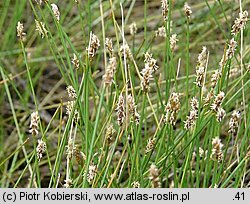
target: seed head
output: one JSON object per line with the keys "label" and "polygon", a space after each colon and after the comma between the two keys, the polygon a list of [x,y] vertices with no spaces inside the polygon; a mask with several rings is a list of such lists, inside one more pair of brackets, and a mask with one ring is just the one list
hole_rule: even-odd
{"label": "seed head", "polygon": [[240,112],[235,110],[234,110],[231,116],[229,123],[229,129],[228,133],[230,133],[234,135],[235,136],[237,132],[237,128],[238,129],[241,116]]}
{"label": "seed head", "polygon": [[147,153],[151,152],[154,148],[155,146],[156,138],[154,137],[152,138],[150,138],[147,143],[147,145],[145,151]]}
{"label": "seed head", "polygon": [[89,184],[93,184],[92,183],[97,173],[97,166],[93,164],[90,164],[89,169],[87,176],[87,180]]}
{"label": "seed head", "polygon": [[45,154],[46,148],[46,143],[39,139],[38,142],[37,149],[36,147],[37,157],[39,161],[42,159],[44,152]]}
{"label": "seed head", "polygon": [[173,34],[170,38],[170,47],[172,51],[174,51],[176,44],[179,40],[177,38],[177,34]]}
{"label": "seed head", "polygon": [[235,51],[237,47],[237,43],[234,39],[233,37],[230,41],[229,45],[228,43],[228,48],[226,52],[226,59],[231,59],[234,55]]}
{"label": "seed head", "polygon": [[[67,103],[66,110],[66,114],[70,116],[73,110],[75,103],[75,101],[68,101]],[[79,114],[77,110],[78,109],[75,109],[74,114],[73,118],[74,116],[74,121],[77,123],[79,119]]]}
{"label": "seed head", "polygon": [[233,24],[231,32],[234,36],[235,35],[240,32],[240,30],[244,29],[248,19],[248,13],[245,9],[245,11],[243,11],[239,13],[239,17],[234,21],[234,26]]}
{"label": "seed head", "polygon": [[35,20],[36,28],[35,30],[38,31],[38,32],[41,36],[42,38],[47,37],[47,34],[48,32],[45,27],[45,24],[42,22]]}
{"label": "seed head", "polygon": [[137,112],[137,111],[134,99],[132,95],[130,93],[127,98],[127,103],[129,112],[131,115],[137,126],[139,124],[140,116]]}
{"label": "seed head", "polygon": [[120,49],[120,53],[122,57],[126,57],[126,59],[132,59],[132,54],[129,47],[127,43],[125,45],[121,45]]}
{"label": "seed head", "polygon": [[113,50],[114,52],[113,47],[112,39],[108,38],[106,38],[105,41],[105,46],[109,53],[109,56],[112,57],[113,55]]}
{"label": "seed head", "polygon": [[108,144],[111,144],[114,140],[115,129],[114,129],[112,124],[110,124],[107,128],[106,132],[106,136],[105,137]]}
{"label": "seed head", "polygon": [[132,23],[132,25],[131,23],[129,27],[130,31],[130,35],[134,36],[137,32],[137,26],[135,22]]}
{"label": "seed head", "polygon": [[179,111],[181,106],[179,96],[181,95],[178,93],[173,92],[170,97],[168,102],[166,106],[165,121],[165,123],[169,123],[174,126],[176,124],[177,116],[177,115]]}
{"label": "seed head", "polygon": [[114,82],[114,77],[116,70],[117,65],[116,58],[117,57],[112,57],[109,59],[109,63],[106,70],[105,74],[103,76],[104,83],[108,86],[111,86],[112,82]]}
{"label": "seed head", "polygon": [[215,95],[215,98],[212,104],[211,105],[211,110],[215,112],[217,112],[219,108],[220,108],[225,96],[225,93],[221,91],[216,97]]}
{"label": "seed head", "polygon": [[158,37],[162,37],[166,38],[166,31],[164,26],[160,27],[159,26],[158,30],[155,31],[156,38],[157,37],[160,36]]}
{"label": "seed head", "polygon": [[73,141],[72,137],[69,137],[68,139],[68,143],[66,147],[66,151],[67,159],[71,160],[73,155],[74,149]]}
{"label": "seed head", "polygon": [[203,46],[202,51],[198,56],[198,58],[196,68],[196,82],[195,82],[197,86],[202,87],[205,75],[205,71],[207,56],[208,54],[207,49],[208,48],[204,47]]}
{"label": "seed head", "polygon": [[77,95],[75,89],[74,90],[73,86],[70,85],[66,87],[66,91],[67,91],[69,97],[75,99],[77,98]]}
{"label": "seed head", "polygon": [[100,46],[100,41],[96,35],[91,32],[90,36],[90,40],[88,48],[86,49],[88,53],[88,56],[89,58],[91,62],[92,60],[96,54],[97,51]]}
{"label": "seed head", "polygon": [[39,119],[38,112],[33,112],[31,115],[31,119],[30,128],[29,132],[34,136],[36,136],[38,133],[38,125]]}
{"label": "seed head", "polygon": [[19,37],[21,41],[23,41],[26,34],[23,30],[24,30],[24,27],[22,23],[18,22],[16,29],[17,29],[17,37]]}
{"label": "seed head", "polygon": [[57,5],[55,4],[51,4],[52,10],[54,14],[54,15],[56,18],[58,22],[60,19],[60,12]]}
{"label": "seed head", "polygon": [[153,71],[152,67],[149,66],[149,63],[147,63],[146,62],[145,67],[141,72],[142,75],[141,84],[142,91],[147,92],[151,89],[150,88],[149,83],[153,76],[152,76],[154,69]]}
{"label": "seed head", "polygon": [[86,159],[86,155],[81,151],[79,149],[77,145],[75,145],[73,149],[73,154],[76,160],[79,165],[82,165],[83,163]]}
{"label": "seed head", "polygon": [[187,2],[185,2],[184,6],[184,10],[185,14],[189,19],[192,13],[191,7],[189,6]]}
{"label": "seed head", "polygon": [[219,107],[216,114],[216,118],[218,122],[221,122],[224,118],[226,114],[225,110],[223,108]]}
{"label": "seed head", "polygon": [[161,184],[159,176],[159,171],[157,167],[153,164],[150,166],[149,173],[149,178],[151,181],[152,187],[155,188],[160,188],[161,186]]}
{"label": "seed head", "polygon": [[191,101],[191,110],[188,116],[187,115],[187,119],[188,120],[184,121],[184,128],[187,130],[194,126],[196,120],[198,117],[198,111],[199,103],[198,101],[194,96]]}
{"label": "seed head", "polygon": [[212,74],[211,81],[211,87],[213,90],[216,86],[221,76],[221,70],[214,70],[216,71]]}
{"label": "seed head", "polygon": [[204,97],[203,101],[204,99],[204,106],[208,106],[210,103],[214,95],[213,89],[211,89],[207,94],[207,95],[208,96]]}
{"label": "seed head", "polygon": [[162,15],[164,19],[164,21],[167,21],[168,17],[168,12],[169,10],[168,5],[168,1],[166,0],[162,0],[161,3],[162,11]]}
{"label": "seed head", "polygon": [[122,92],[119,96],[117,107],[116,109],[117,113],[117,121],[119,126],[122,126],[125,119],[125,111],[124,98],[122,94]]}
{"label": "seed head", "polygon": [[223,158],[223,155],[222,150],[223,144],[221,143],[221,139],[218,138],[220,137],[216,137],[212,139],[212,151],[211,158],[218,161],[219,162],[221,162]]}
{"label": "seed head", "polygon": [[78,58],[76,54],[74,52],[73,57],[72,61],[71,61],[73,65],[74,65],[76,69],[79,69],[79,65],[80,66]]}
{"label": "seed head", "polygon": [[157,64],[157,60],[152,57],[152,54],[151,54],[147,52],[144,54],[144,59],[145,57],[144,62],[149,64],[147,65],[152,68],[150,69],[153,69],[153,72],[156,72],[159,68],[159,66]]}

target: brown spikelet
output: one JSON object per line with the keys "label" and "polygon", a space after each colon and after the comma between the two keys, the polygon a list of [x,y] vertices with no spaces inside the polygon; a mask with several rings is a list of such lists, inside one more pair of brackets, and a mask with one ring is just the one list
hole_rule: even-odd
{"label": "brown spikelet", "polygon": [[125,105],[124,98],[122,94],[122,92],[119,96],[117,107],[116,109],[117,113],[117,122],[119,126],[122,126],[125,119]]}
{"label": "brown spikelet", "polygon": [[31,115],[30,129],[29,132],[34,136],[38,135],[38,125],[39,119],[38,112],[33,112]]}

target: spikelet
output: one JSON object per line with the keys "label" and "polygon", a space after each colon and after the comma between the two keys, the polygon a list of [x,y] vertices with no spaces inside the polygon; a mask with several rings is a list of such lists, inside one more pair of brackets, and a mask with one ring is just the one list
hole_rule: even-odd
{"label": "spikelet", "polygon": [[[68,101],[67,104],[66,109],[66,113],[69,117],[71,115],[75,104],[75,101]],[[74,114],[73,118],[75,123],[77,123],[79,120],[79,114],[76,108],[75,107],[74,113],[72,114]]]}
{"label": "spikelet", "polygon": [[141,72],[142,76],[141,83],[141,87],[143,92],[148,92],[150,89],[150,85],[149,87],[150,79],[151,81],[153,76],[152,73],[153,75],[153,71],[152,67],[150,67],[148,63],[146,63],[144,68]]}
{"label": "spikelet", "polygon": [[131,115],[137,126],[138,125],[139,125],[140,116],[137,111],[133,96],[130,94],[129,94],[127,98],[127,103],[129,112]]}
{"label": "spikelet", "polygon": [[177,38],[177,34],[173,34],[170,38],[170,47],[172,51],[174,51],[176,44],[179,40]]}
{"label": "spikelet", "polygon": [[188,120],[184,121],[184,128],[187,130],[194,126],[196,120],[198,117],[198,111],[199,103],[198,101],[194,96],[191,101],[191,110],[188,116],[187,115],[187,119]]}
{"label": "spikelet", "polygon": [[48,31],[46,30],[45,25],[43,22],[40,22],[35,19],[36,29],[34,30],[38,31],[39,35],[41,35],[42,38],[47,37],[47,35]]}
{"label": "spikelet", "polygon": [[18,22],[16,29],[17,31],[17,37],[19,37],[21,41],[23,41],[25,36],[26,36],[26,33],[22,30],[24,30],[24,27],[22,23]]}
{"label": "spikelet", "polygon": [[169,10],[168,5],[168,1],[166,0],[161,0],[162,14],[162,15],[164,19],[164,21],[167,21],[168,17],[168,12]]}
{"label": "spikelet", "polygon": [[231,32],[234,36],[235,35],[240,32],[240,30],[244,29],[248,19],[248,13],[245,9],[245,11],[243,11],[239,13],[239,17],[234,21],[234,26],[233,24]]}
{"label": "spikelet", "polygon": [[122,94],[122,92],[119,96],[117,107],[116,109],[117,113],[117,122],[119,126],[122,126],[125,119],[125,111],[124,98]]}
{"label": "spikelet", "polygon": [[42,159],[44,152],[45,154],[46,148],[46,143],[39,139],[38,142],[37,149],[36,147],[37,157],[39,161]]}
{"label": "spikelet", "polygon": [[208,106],[209,105],[211,101],[214,96],[214,93],[212,88],[207,94],[206,97],[203,98],[204,102],[204,106]]}
{"label": "spikelet", "polygon": [[74,148],[73,144],[73,140],[70,136],[68,139],[68,143],[66,147],[66,151],[67,159],[71,160],[73,155]]}
{"label": "spikelet", "polygon": [[106,132],[105,139],[109,145],[110,144],[114,141],[114,139],[115,129],[114,129],[112,124],[111,124],[107,127]]}
{"label": "spikelet", "polygon": [[109,59],[109,63],[106,70],[104,75],[103,76],[104,84],[105,82],[106,86],[111,86],[112,82],[114,81],[113,78],[114,80],[114,75],[116,71],[117,64],[116,59],[116,57],[112,57]]}
{"label": "spikelet", "polygon": [[149,178],[151,181],[152,187],[155,188],[160,188],[161,186],[161,184],[159,176],[159,171],[157,167],[153,164],[151,164],[149,171]]}
{"label": "spikelet", "polygon": [[145,151],[145,153],[149,153],[150,152],[154,149],[156,140],[155,136],[154,138],[150,138],[147,143]]}
{"label": "spikelet", "polygon": [[140,188],[140,183],[137,181],[135,181],[131,184],[133,188]]}
{"label": "spikelet", "polygon": [[211,81],[211,89],[214,89],[216,86],[220,78],[222,73],[221,74],[221,70],[214,70],[216,71],[212,74]]}
{"label": "spikelet", "polygon": [[29,128],[30,126],[30,128],[29,132],[34,136],[38,135],[38,125],[39,119],[38,112],[33,112],[31,115],[31,122]]}
{"label": "spikelet", "polygon": [[226,59],[231,59],[234,55],[235,51],[237,47],[237,42],[233,39],[235,38],[232,38],[229,43],[228,45],[228,49],[226,51]]}
{"label": "spikelet", "polygon": [[120,53],[123,58],[126,57],[126,59],[132,59],[132,54],[129,47],[127,43],[123,44],[125,45],[121,45],[120,49]]}
{"label": "spikelet", "polygon": [[241,116],[240,112],[235,110],[234,110],[231,116],[229,123],[229,129],[228,133],[230,133],[235,136],[237,132],[237,128],[238,129]]}
{"label": "spikelet", "polygon": [[181,107],[180,100],[179,98],[180,94],[178,93],[173,92],[170,97],[168,102],[166,106],[165,121],[165,123],[169,123],[174,126],[176,124],[177,116],[178,113]]}
{"label": "spikelet", "polygon": [[225,110],[223,108],[219,107],[216,114],[216,118],[218,122],[221,122],[224,118],[226,114]]}
{"label": "spikelet", "polygon": [[75,145],[73,149],[73,156],[74,156],[76,160],[79,165],[82,165],[83,163],[86,159],[86,155],[81,151],[79,149],[77,145]]}
{"label": "spikelet", "polygon": [[135,22],[133,22],[133,23],[129,25],[130,33],[130,35],[134,36],[137,32],[137,26]]}
{"label": "spikelet", "polygon": [[152,56],[153,55],[148,52],[147,51],[144,55],[144,59],[145,57],[144,61],[146,64],[147,62],[150,68],[151,66],[151,70],[152,68],[154,73],[155,72],[159,69],[159,66],[157,64],[157,60],[152,57]]}
{"label": "spikelet", "polygon": [[212,104],[211,103],[211,107],[210,107],[212,111],[217,112],[219,108],[220,108],[225,96],[225,93],[221,91],[216,97],[215,95],[215,98]]}
{"label": "spikelet", "polygon": [[184,12],[188,19],[189,17],[190,19],[190,17],[192,13],[191,7],[189,6],[187,2],[185,2],[184,7]]}
{"label": "spikelet", "polygon": [[72,184],[72,180],[68,178],[65,180],[64,188],[65,187],[66,188],[70,188]]}
{"label": "spikelet", "polygon": [[93,164],[90,164],[89,169],[87,176],[87,180],[89,184],[93,184],[92,183],[97,173],[97,166]]}
{"label": "spikelet", "polygon": [[220,137],[216,137],[212,139],[212,149],[211,158],[214,160],[218,160],[216,161],[221,162],[223,158],[223,154],[222,150],[223,144],[221,143],[221,139],[218,138]]}
{"label": "spikelet", "polygon": [[78,58],[76,54],[74,52],[73,57],[72,61],[71,61],[73,65],[74,65],[76,69],[79,69],[80,66]]}
{"label": "spikelet", "polygon": [[198,56],[198,58],[196,68],[196,82],[195,82],[198,87],[202,87],[205,75],[205,71],[207,56],[208,54],[207,49],[208,48],[204,47],[203,46],[202,51]]}
{"label": "spikelet", "polygon": [[67,91],[69,97],[75,99],[77,98],[77,95],[75,89],[74,90],[73,86],[70,85],[66,87],[66,91]]}
{"label": "spikelet", "polygon": [[90,40],[89,45],[86,49],[88,53],[88,58],[89,56],[90,61],[92,61],[94,57],[95,56],[97,51],[100,46],[100,41],[96,35],[91,32],[90,35]]}
{"label": "spikelet", "polygon": [[113,47],[112,39],[108,38],[106,38],[105,41],[105,46],[108,51],[110,58],[113,56],[113,50],[114,52]]}
{"label": "spikelet", "polygon": [[166,38],[166,31],[164,26],[160,27],[159,26],[158,30],[155,31],[156,38],[157,37],[160,36],[158,37],[162,37]]}
{"label": "spikelet", "polygon": [[60,19],[60,12],[57,5],[53,3],[54,4],[51,4],[52,9],[53,13],[57,20],[58,22]]}

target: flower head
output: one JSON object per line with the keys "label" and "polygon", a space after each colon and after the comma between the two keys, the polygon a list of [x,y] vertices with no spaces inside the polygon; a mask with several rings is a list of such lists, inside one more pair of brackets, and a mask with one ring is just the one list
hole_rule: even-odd
{"label": "flower head", "polygon": [[239,111],[234,110],[231,116],[229,123],[229,129],[228,133],[230,133],[234,135],[236,135],[237,129],[239,127],[239,123],[240,121],[241,115]]}
{"label": "flower head", "polygon": [[26,34],[23,30],[24,30],[24,27],[22,23],[18,22],[17,26],[16,30],[17,28],[17,37],[19,37],[22,42]]}
{"label": "flower head", "polygon": [[42,159],[44,152],[45,154],[46,148],[46,143],[41,140],[38,140],[38,144],[36,149],[37,155],[37,157],[39,161]]}
{"label": "flower head", "polygon": [[132,23],[132,25],[131,23],[129,27],[130,31],[130,35],[134,36],[137,32],[137,26],[135,22]]}
{"label": "flower head", "polygon": [[58,22],[60,19],[60,12],[57,5],[55,4],[51,4],[52,10],[54,14],[54,15],[56,18]]}
{"label": "flower head", "polygon": [[48,32],[45,27],[45,24],[42,22],[35,20],[36,28],[35,30],[38,31],[42,38],[47,37],[47,34]]}
{"label": "flower head", "polygon": [[159,176],[159,170],[153,163],[150,167],[149,172],[149,178],[151,181],[152,187],[155,188],[160,188],[161,186],[161,184]]}
{"label": "flower head", "polygon": [[38,127],[39,117],[38,112],[33,112],[31,115],[31,119],[30,128],[29,132],[34,136],[36,136],[38,133]]}
{"label": "flower head", "polygon": [[245,9],[245,11],[243,11],[239,13],[239,17],[234,21],[234,26],[233,24],[231,32],[234,36],[235,35],[240,32],[240,30],[244,29],[248,19],[248,13]]}
{"label": "flower head", "polygon": [[122,94],[122,92],[119,96],[119,97],[116,110],[117,112],[117,121],[119,126],[122,126],[125,119],[125,107],[124,98]]}
{"label": "flower head", "polygon": [[185,2],[184,6],[184,10],[185,14],[189,19],[192,13],[191,7],[189,6],[187,2]]}
{"label": "flower head", "polygon": [[164,19],[164,21],[167,21],[168,17],[168,12],[169,10],[168,5],[168,1],[166,0],[162,0],[161,3],[162,11],[162,15]]}
{"label": "flower head", "polygon": [[221,143],[221,139],[218,138],[220,137],[216,137],[212,139],[212,151],[211,158],[218,161],[219,162],[221,162],[223,158],[223,155],[222,150],[223,144]]}
{"label": "flower head", "polygon": [[96,35],[91,32],[90,36],[90,40],[89,45],[87,49],[88,54],[90,61],[93,59],[96,54],[97,51],[100,46],[100,41]]}
{"label": "flower head", "polygon": [[168,102],[166,106],[165,121],[167,123],[169,123],[174,126],[176,124],[177,116],[178,113],[181,107],[180,100],[179,98],[180,94],[175,92],[173,92],[170,97]]}

